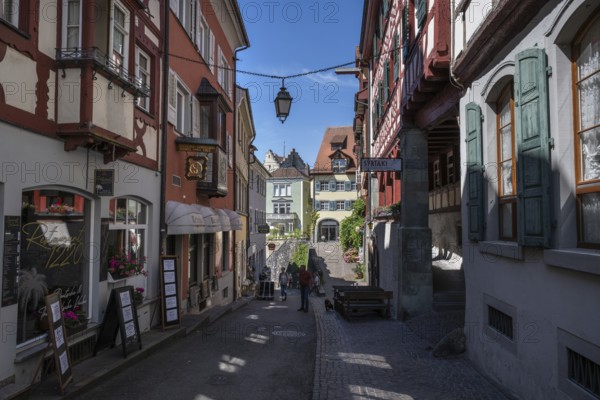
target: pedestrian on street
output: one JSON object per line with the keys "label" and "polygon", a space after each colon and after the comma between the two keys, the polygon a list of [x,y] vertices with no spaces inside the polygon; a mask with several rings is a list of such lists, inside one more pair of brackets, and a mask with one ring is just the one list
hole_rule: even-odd
{"label": "pedestrian on street", "polygon": [[318,297],[319,294],[319,292],[320,280],[319,275],[316,273],[314,273],[313,276],[313,282],[312,287],[310,290],[309,294],[312,294],[314,291]]}
{"label": "pedestrian on street", "polygon": [[299,277],[299,281],[301,293],[301,308],[297,309],[300,311],[308,312],[309,291],[311,286],[312,281],[312,277],[310,273],[306,269],[306,265],[301,265],[300,270]]}
{"label": "pedestrian on street", "polygon": [[282,266],[281,271],[279,277],[279,282],[281,290],[281,301],[286,301],[287,299],[287,286],[289,278],[288,274],[287,273],[283,267]]}

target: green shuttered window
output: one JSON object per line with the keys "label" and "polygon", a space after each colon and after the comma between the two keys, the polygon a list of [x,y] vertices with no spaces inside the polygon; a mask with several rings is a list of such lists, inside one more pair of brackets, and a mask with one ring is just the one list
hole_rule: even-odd
{"label": "green shuttered window", "polygon": [[475,103],[470,103],[466,105],[466,128],[467,174],[467,196],[468,218],[468,239],[474,241],[479,241],[484,239],[484,197],[483,174],[484,168],[483,164],[482,143],[482,119],[481,108]]}
{"label": "green shuttered window", "polygon": [[515,133],[517,148],[516,155],[517,177],[517,189],[518,241],[520,245],[550,247],[551,221],[550,196],[551,179],[550,156],[550,143],[546,54],[543,49],[532,48],[517,54],[516,58],[514,84],[515,109]]}

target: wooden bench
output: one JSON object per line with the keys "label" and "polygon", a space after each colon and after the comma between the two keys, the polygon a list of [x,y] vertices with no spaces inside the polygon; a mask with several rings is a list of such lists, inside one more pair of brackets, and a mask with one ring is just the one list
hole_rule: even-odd
{"label": "wooden bench", "polygon": [[341,294],[350,291],[354,292],[375,291],[383,291],[383,289],[378,287],[372,286],[364,286],[342,285],[333,285],[332,287],[334,292],[333,293],[334,309],[340,313],[343,313],[340,299]]}
{"label": "wooden bench", "polygon": [[377,311],[383,318],[390,318],[391,314],[391,300],[393,297],[393,291],[375,290],[367,291],[361,290],[355,291],[351,290],[349,291],[344,291],[339,293],[339,298],[337,302],[338,311],[348,320],[353,316],[367,312]]}

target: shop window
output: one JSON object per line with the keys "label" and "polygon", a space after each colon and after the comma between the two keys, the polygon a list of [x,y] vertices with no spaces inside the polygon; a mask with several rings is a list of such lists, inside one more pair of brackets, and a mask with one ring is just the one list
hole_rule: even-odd
{"label": "shop window", "polygon": [[145,250],[147,227],[147,206],[140,202],[131,198],[124,197],[111,199],[109,206],[109,215],[110,219],[109,228],[109,232],[106,245],[109,259],[115,256],[122,256],[135,261],[143,260],[146,254]]}
{"label": "shop window", "polygon": [[48,327],[44,299],[47,294],[56,292],[60,292],[64,312],[72,311],[89,317],[89,259],[86,255],[86,243],[90,242],[89,233],[89,216],[87,210],[87,201],[81,196],[70,192],[57,190],[33,190],[22,192],[21,239],[18,295],[17,344],[24,346],[44,339]]}

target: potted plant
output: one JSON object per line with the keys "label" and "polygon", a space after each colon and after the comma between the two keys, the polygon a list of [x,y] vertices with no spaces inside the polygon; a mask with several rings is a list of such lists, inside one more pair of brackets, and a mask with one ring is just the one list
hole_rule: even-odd
{"label": "potted plant", "polygon": [[365,270],[364,264],[362,263],[357,263],[353,269],[353,271],[358,279],[363,279]]}
{"label": "potted plant", "polygon": [[134,301],[134,305],[135,303],[136,307],[141,305],[143,304],[144,296],[144,288],[140,287],[136,287],[133,293]]}
{"label": "potted plant", "polygon": [[146,261],[146,257],[142,257],[138,259],[122,254],[114,255],[109,259],[108,271],[111,275],[113,279],[121,279],[138,275],[142,275],[147,276],[147,272],[144,268]]}
{"label": "potted plant", "polygon": [[88,320],[85,313],[80,306],[76,306],[71,310],[63,310],[63,318],[66,330],[67,336],[68,336],[86,329],[87,328]]}

